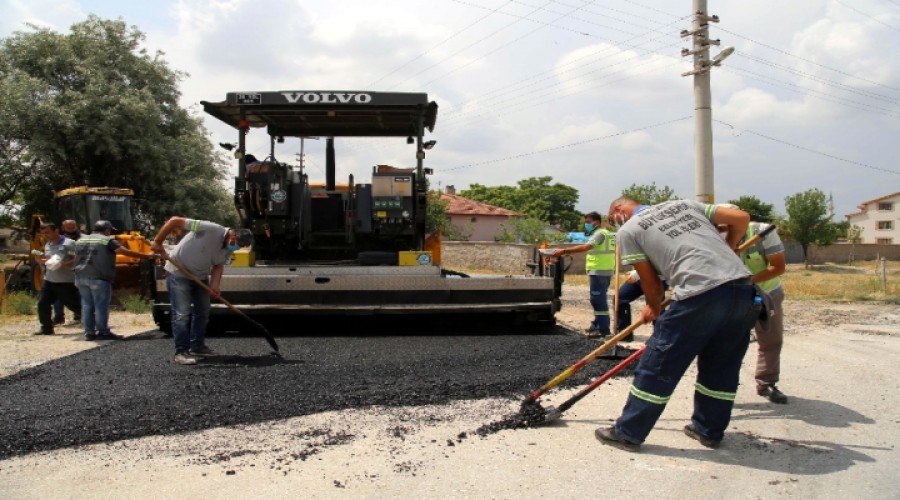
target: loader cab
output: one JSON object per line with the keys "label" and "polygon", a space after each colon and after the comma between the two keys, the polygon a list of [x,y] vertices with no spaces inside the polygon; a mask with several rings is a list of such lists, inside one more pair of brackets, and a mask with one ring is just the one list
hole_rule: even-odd
{"label": "loader cab", "polygon": [[135,230],[132,203],[134,194],[131,189],[115,188],[103,188],[77,187],[59,191],[56,195],[58,201],[57,206],[61,219],[74,219],[83,233],[89,233],[95,222],[99,220],[109,220],[117,230],[115,234],[128,233]]}

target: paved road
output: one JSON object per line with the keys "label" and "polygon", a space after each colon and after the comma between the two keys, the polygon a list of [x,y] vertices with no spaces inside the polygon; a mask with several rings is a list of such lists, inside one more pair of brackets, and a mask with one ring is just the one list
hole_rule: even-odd
{"label": "paved road", "polygon": [[[149,411],[202,421],[221,413],[231,418],[283,397],[288,402],[274,407],[289,409],[305,394],[316,401],[272,420],[238,419],[229,426],[201,425],[196,432],[182,432],[175,421],[171,433],[121,441],[107,435],[103,443],[0,459],[0,497],[11,498],[127,497],[152,499],[197,496],[253,498],[515,498],[612,497],[710,499],[733,498],[897,498],[900,455],[895,448],[900,436],[899,390],[900,310],[888,306],[869,324],[818,325],[790,334],[784,354],[783,387],[792,399],[787,406],[772,405],[749,390],[739,391],[734,419],[721,449],[709,450],[681,434],[690,413],[692,385],[683,382],[640,453],[632,454],[597,444],[592,431],[618,416],[630,381],[616,378],[577,404],[555,425],[505,431],[480,437],[473,433],[479,426],[516,412],[521,390],[534,388],[585,353],[588,341],[572,336],[482,338],[459,336],[436,342],[434,349],[422,349],[419,338],[343,339],[346,349],[326,348],[332,340],[284,339],[285,351],[297,353],[304,346],[312,347],[301,362],[260,363],[267,350],[262,339],[225,340],[224,348],[237,359],[192,370],[169,365],[169,345],[154,338],[109,346],[25,372],[0,383],[4,425],[26,425],[6,416],[26,390],[54,395],[40,398],[52,423],[73,407],[93,409],[97,420],[156,418],[129,411],[130,405],[146,405],[147,392],[175,393],[167,384],[183,385],[192,404],[156,397]],[[133,385],[132,398],[122,391],[109,408],[78,401],[78,391],[119,392],[117,381],[139,377],[146,390]],[[544,406],[559,404],[578,388],[571,387],[546,394]],[[308,411],[316,405],[327,408],[332,398],[356,402],[336,411]],[[226,395],[236,384],[246,394],[237,400]],[[78,370],[58,371],[70,363],[80,367],[81,375],[70,380]],[[403,362],[389,364],[376,362],[386,354]],[[235,404],[238,408],[212,407],[209,402]],[[751,368],[745,364],[743,380],[752,379]],[[413,395],[396,388],[418,387]],[[475,399],[460,397],[481,390]],[[366,399],[374,391],[382,400]]]}

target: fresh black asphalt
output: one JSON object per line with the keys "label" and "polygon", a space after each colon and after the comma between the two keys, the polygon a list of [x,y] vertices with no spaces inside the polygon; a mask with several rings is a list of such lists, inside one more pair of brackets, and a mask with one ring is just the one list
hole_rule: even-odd
{"label": "fresh black asphalt", "polygon": [[[210,336],[207,343],[220,354],[193,367],[173,364],[173,341],[154,329],[121,341],[107,341],[91,349],[16,373],[0,381],[0,458],[59,448],[152,435],[176,434],[235,424],[247,424],[351,408],[428,405],[492,397],[522,399],[599,346],[600,342],[559,327],[534,334],[476,321],[425,320],[420,322],[390,318],[379,321],[361,317],[353,318],[297,320],[268,328],[275,334],[283,357],[275,357],[263,337],[243,335]],[[596,359],[561,385],[585,384],[615,364],[613,360]]]}

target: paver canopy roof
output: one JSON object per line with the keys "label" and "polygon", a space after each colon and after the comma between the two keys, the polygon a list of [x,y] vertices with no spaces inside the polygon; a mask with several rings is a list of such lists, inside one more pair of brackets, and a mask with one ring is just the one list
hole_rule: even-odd
{"label": "paver canopy roof", "polygon": [[426,93],[395,93],[352,91],[295,91],[255,92],[232,92],[227,94],[225,101],[219,102],[200,101],[207,113],[236,128],[241,126],[241,111],[248,126],[257,128],[266,127],[269,135],[295,137],[334,136],[418,136],[421,124],[423,135],[425,129],[433,131],[437,114],[437,103],[428,101]]}

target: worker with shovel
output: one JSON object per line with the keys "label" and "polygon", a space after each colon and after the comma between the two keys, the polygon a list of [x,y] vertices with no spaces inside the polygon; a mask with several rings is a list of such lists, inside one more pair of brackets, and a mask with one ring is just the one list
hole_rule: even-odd
{"label": "worker with shovel", "polygon": [[[786,404],[789,398],[775,385],[779,382],[780,370],[780,357],[783,344],[783,303],[785,295],[780,278],[786,270],[785,248],[776,230],[772,231],[740,255],[746,266],[753,274],[752,280],[771,297],[773,305],[770,315],[765,323],[757,322],[754,328],[758,349],[755,375],[757,386],[757,394],[777,404]],[[756,222],[751,222],[748,227],[748,232],[741,240],[745,241],[766,230],[771,224]],[[740,209],[734,204],[719,204],[727,208]]]}
{"label": "worker with shovel", "polygon": [[[200,357],[211,356],[215,354],[205,343],[206,328],[208,324],[212,298],[220,298],[220,282],[228,257],[237,249],[250,246],[253,240],[252,233],[246,229],[234,230],[212,222],[175,216],[169,219],[161,228],[151,245],[153,251],[166,257],[166,284],[170,297],[172,331],[175,343],[175,363],[185,365],[195,365]],[[163,246],[166,237],[177,229],[183,229],[186,234],[168,255]]]}
{"label": "worker with shovel", "polygon": [[[617,234],[623,265],[632,265],[638,273],[646,304],[640,316],[644,323],[655,322],[645,353],[640,359],[623,413],[611,427],[599,427],[594,434],[600,442],[630,451],[637,451],[661,415],[677,384],[696,357],[698,370],[691,423],[684,428],[685,433],[707,447],[714,448],[719,445],[730,420],[739,378],[740,366],[749,343],[749,332],[763,308],[756,302],[756,292],[748,271],[735,251],[748,226],[750,216],[746,212],[685,200],[675,200],[652,206],[641,205],[631,198],[623,197],[612,202],[609,212],[609,221],[621,226]],[[662,279],[672,288],[671,305],[662,313],[663,292]],[[717,231],[716,224],[728,225],[727,239],[723,240]]]}

